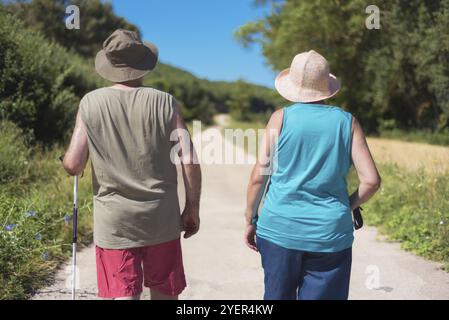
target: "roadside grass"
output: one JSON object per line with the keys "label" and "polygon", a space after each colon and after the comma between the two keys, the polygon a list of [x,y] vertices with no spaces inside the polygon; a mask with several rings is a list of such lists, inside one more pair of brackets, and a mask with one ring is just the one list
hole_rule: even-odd
{"label": "roadside grass", "polygon": [[[0,185],[0,299],[27,299],[39,288],[47,284],[56,269],[71,253],[71,216],[73,189],[73,179],[66,174],[62,168],[58,159],[63,150],[58,148],[45,152],[35,148],[16,174],[16,177],[3,181]],[[86,171],[84,178],[80,179],[79,194],[79,241],[81,245],[90,243],[92,239],[91,194],[90,169]],[[0,141],[0,160],[3,164],[16,161],[14,158],[8,159],[8,154],[2,153],[1,140],[7,136],[2,134]],[[19,140],[17,148],[21,148]]]}
{"label": "roadside grass", "polygon": [[[437,175],[428,174],[422,169],[414,172],[410,172],[391,164],[380,164],[378,168],[382,178],[382,185],[378,193],[363,206],[363,215],[366,223],[377,227],[382,234],[386,235],[388,239],[401,242],[401,248],[431,260],[442,262],[445,270],[449,272],[449,173]],[[350,193],[354,191],[357,185],[357,178],[355,170],[351,170],[348,180]]]}
{"label": "roadside grass", "polygon": [[[31,161],[33,173],[42,172],[42,176],[34,176],[32,181],[23,185],[1,185],[0,194],[0,299],[26,299],[40,287],[46,284],[55,270],[71,254],[71,237],[72,233],[71,214],[73,194],[73,179],[64,173],[56,156],[60,154],[59,150],[35,156],[38,158]],[[79,209],[78,238],[81,245],[90,243],[92,239],[91,199],[90,172],[80,181],[79,192]]]}

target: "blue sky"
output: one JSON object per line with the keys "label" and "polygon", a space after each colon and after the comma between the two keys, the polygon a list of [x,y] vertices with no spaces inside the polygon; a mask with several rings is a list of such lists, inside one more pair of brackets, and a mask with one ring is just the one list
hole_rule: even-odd
{"label": "blue sky", "polygon": [[233,37],[233,33],[240,25],[264,16],[268,9],[253,7],[253,0],[113,0],[112,4],[117,15],[122,16],[140,28],[144,40],[148,40],[155,43],[159,48],[161,61],[180,67],[200,77],[212,80],[221,80],[232,81],[240,78],[250,82],[272,87],[275,74],[265,62],[258,46],[247,49],[242,47]]}

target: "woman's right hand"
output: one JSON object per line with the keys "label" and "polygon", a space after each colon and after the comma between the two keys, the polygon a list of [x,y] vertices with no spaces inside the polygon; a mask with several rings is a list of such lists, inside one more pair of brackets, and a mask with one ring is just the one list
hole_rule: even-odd
{"label": "woman's right hand", "polygon": [[256,244],[256,226],[253,224],[247,224],[246,226],[244,238],[246,244],[251,250],[258,251]]}

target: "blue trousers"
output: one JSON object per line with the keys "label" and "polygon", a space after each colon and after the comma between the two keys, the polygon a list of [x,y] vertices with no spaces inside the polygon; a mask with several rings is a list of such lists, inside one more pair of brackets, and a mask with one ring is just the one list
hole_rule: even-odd
{"label": "blue trousers", "polygon": [[257,246],[261,256],[264,275],[265,292],[264,297],[265,300],[345,300],[348,298],[352,257],[352,248],[333,253],[322,253],[310,252],[288,249],[277,245],[263,238],[257,237]]}

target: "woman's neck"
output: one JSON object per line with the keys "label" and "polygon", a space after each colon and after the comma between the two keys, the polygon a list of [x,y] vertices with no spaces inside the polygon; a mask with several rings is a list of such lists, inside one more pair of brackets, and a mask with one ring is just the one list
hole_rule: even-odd
{"label": "woman's neck", "polygon": [[308,104],[326,104],[325,101],[326,100],[322,100],[320,101],[312,102],[308,102]]}

